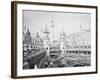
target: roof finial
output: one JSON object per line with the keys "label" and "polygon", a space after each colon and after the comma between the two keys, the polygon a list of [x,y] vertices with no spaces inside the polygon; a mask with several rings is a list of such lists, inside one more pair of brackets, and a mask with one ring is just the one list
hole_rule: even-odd
{"label": "roof finial", "polygon": [[80,23],[80,29],[82,29],[82,25]]}

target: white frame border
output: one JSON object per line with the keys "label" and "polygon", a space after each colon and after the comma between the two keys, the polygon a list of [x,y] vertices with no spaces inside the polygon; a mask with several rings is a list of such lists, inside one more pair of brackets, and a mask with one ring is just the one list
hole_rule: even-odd
{"label": "white frame border", "polygon": [[[65,6],[67,7],[54,6],[40,5],[36,5],[32,4],[34,5],[22,4],[17,4],[17,76],[26,76],[45,75],[58,74],[62,74],[66,73],[64,74],[75,73],[79,73],[90,72],[94,72],[96,71],[96,38],[95,40],[96,36],[96,27],[95,29],[96,25],[96,9],[92,8],[94,9],[87,8],[71,7],[69,7]],[[22,31],[22,11],[23,9],[30,10],[39,10],[54,11],[69,12],[74,12],[91,13],[91,51],[92,49],[91,54],[91,63],[92,61],[91,65],[92,63],[91,67],[77,67],[71,68],[73,67],[69,68],[58,68],[54,69],[56,68],[52,69],[54,68],[50,69],[39,69],[33,70],[35,69],[31,70],[23,70],[22,65],[23,67],[23,55],[22,40],[22,33],[21,35]],[[95,54],[93,54],[94,52]]]}

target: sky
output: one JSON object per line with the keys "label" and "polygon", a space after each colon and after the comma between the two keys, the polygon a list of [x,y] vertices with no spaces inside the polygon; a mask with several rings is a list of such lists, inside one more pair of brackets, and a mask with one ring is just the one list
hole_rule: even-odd
{"label": "sky", "polygon": [[[41,11],[27,10],[23,10],[23,30],[26,28],[24,27],[28,28],[29,28],[29,29],[33,36],[34,35],[38,32],[42,37],[42,32],[44,27],[45,28],[47,24],[48,31],[49,29],[50,33],[52,28],[51,26],[52,24],[51,22],[53,19],[54,23],[54,32],[56,38],[60,32],[61,33],[63,30],[66,34],[67,35],[74,33],[77,33],[81,31],[82,29],[86,29],[90,30],[91,28],[91,14],[87,13],[78,13],[72,12],[74,13],[70,12],[72,13],[68,12],[55,12],[47,11],[49,12],[45,11]],[[81,29],[80,27],[81,25]]]}

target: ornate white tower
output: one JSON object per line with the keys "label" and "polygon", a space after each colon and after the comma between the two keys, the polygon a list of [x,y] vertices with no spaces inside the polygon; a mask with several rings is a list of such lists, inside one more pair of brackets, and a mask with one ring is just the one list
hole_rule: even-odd
{"label": "ornate white tower", "polygon": [[55,21],[51,20],[51,29],[52,27],[51,34],[52,35],[51,40],[53,43],[54,39],[54,22]]}
{"label": "ornate white tower", "polygon": [[62,32],[60,35],[60,48],[62,51],[62,55],[64,53],[65,43],[65,39],[66,35],[64,31],[64,28]]}

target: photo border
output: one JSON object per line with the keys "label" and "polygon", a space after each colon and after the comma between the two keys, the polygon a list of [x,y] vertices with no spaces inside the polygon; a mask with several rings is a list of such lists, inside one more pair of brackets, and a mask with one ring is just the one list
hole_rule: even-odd
{"label": "photo border", "polygon": [[[35,77],[33,78],[38,77],[43,77],[58,76],[73,75],[88,74],[93,74],[98,72],[98,64],[97,66],[98,62],[98,53],[97,55],[98,47],[98,31],[97,33],[98,29],[98,13],[97,15],[98,11],[98,7],[96,6],[81,5],[66,4],[51,3],[47,3],[37,2],[32,2],[18,1],[12,1],[11,4],[11,77],[16,79],[19,78],[30,78]],[[96,26],[95,24],[96,28],[96,71],[92,72],[88,72],[76,73],[71,73],[57,74],[42,75],[38,75],[26,76],[17,76],[17,4],[26,4],[31,5],[29,4],[33,5],[31,4],[37,5],[41,5],[52,6],[67,7],[85,8],[96,9]]]}

